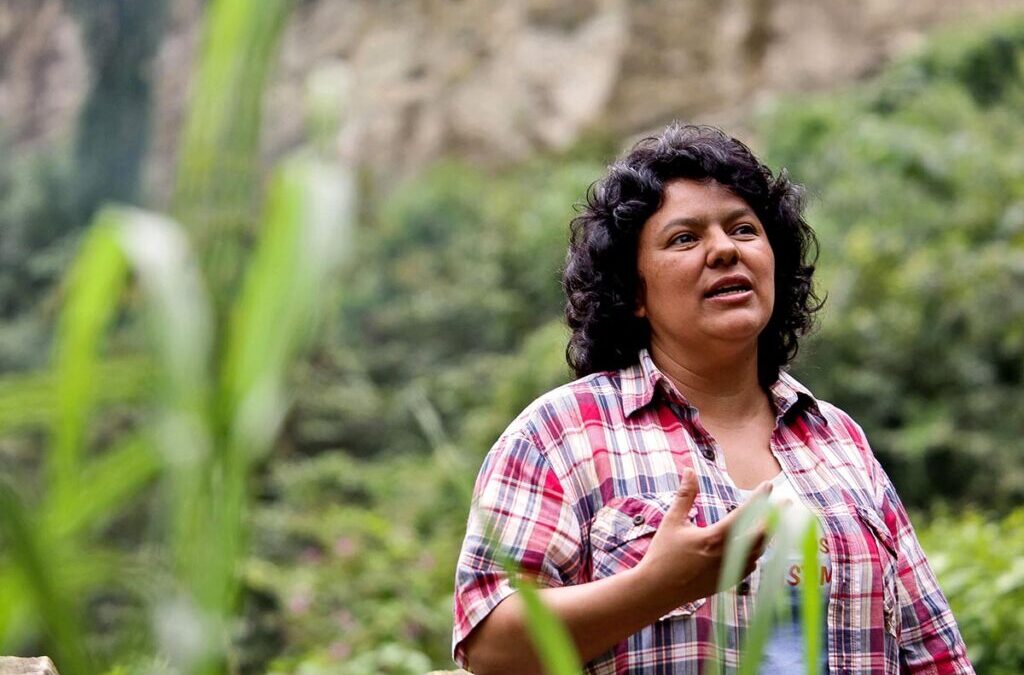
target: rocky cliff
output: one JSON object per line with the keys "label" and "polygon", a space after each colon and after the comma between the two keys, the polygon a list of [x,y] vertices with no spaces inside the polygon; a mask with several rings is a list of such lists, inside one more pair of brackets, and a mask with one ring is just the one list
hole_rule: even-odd
{"label": "rocky cliff", "polygon": [[[309,77],[346,73],[351,82],[349,122],[337,140],[337,151],[388,175],[403,175],[442,155],[459,155],[492,164],[515,162],[539,149],[565,148],[589,128],[604,128],[628,136],[675,117],[714,122],[740,133],[750,112],[781,93],[820,90],[870,75],[891,58],[913,48],[927,31],[950,22],[1024,9],[1024,0],[866,0],[855,4],[841,0],[563,0],[297,0],[267,97],[264,146],[271,157],[297,145],[306,136],[302,102]],[[89,77],[80,31],[61,0],[4,0],[0,12],[0,131],[17,151],[68,136]],[[158,195],[166,192],[170,163],[188,91],[190,61],[198,41],[202,0],[169,0],[167,23],[152,72],[155,94],[148,185]]]}

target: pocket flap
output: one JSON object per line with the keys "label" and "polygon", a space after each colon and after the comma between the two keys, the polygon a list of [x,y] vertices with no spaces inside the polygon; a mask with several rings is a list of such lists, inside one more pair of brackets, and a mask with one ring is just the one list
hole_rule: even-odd
{"label": "pocket flap", "polygon": [[[593,579],[603,578],[631,568],[639,563],[675,497],[675,492],[662,492],[618,497],[607,502],[597,513],[591,523],[590,534],[593,558]],[[685,604],[665,614],[659,620],[692,615],[696,610],[705,604],[706,600],[702,598]],[[695,519],[697,511],[695,505],[688,514],[691,521]]]}
{"label": "pocket flap", "polygon": [[665,493],[618,497],[606,503],[598,512],[592,522],[590,535],[592,546],[605,551],[611,551],[624,543],[654,532],[659,526],[670,504],[671,493],[667,500]]}
{"label": "pocket flap", "polygon": [[881,516],[875,510],[856,505],[856,511],[861,520],[869,527],[883,546],[894,559],[898,557],[897,548],[892,534]]}

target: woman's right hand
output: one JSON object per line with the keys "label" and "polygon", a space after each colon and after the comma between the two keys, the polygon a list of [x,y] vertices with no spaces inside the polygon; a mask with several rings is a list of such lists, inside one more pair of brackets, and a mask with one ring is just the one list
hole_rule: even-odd
{"label": "woman's right hand", "polygon": [[[668,611],[685,603],[710,596],[718,591],[718,585],[727,545],[737,520],[755,497],[766,496],[771,492],[771,483],[765,482],[758,486],[750,500],[713,525],[701,528],[691,522],[688,515],[697,494],[697,480],[692,468],[683,470],[680,486],[647,551],[635,570],[653,586],[664,589]],[[741,578],[752,573],[766,543],[765,526],[763,522],[740,536],[752,536],[754,540]]]}

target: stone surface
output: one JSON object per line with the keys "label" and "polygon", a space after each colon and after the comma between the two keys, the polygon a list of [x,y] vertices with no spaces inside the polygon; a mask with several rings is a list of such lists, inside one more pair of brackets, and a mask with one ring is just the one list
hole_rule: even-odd
{"label": "stone surface", "polygon": [[0,140],[11,141],[18,147],[51,142],[70,132],[78,109],[86,92],[88,75],[77,26],[67,15],[61,0],[4,0],[0,5]]}
{"label": "stone surface", "polygon": [[[967,18],[992,17],[1003,11],[1024,11],[1024,0],[864,0],[723,0],[716,2],[665,0],[567,0],[556,3],[545,0],[306,0],[295,4],[267,94],[264,143],[268,160],[292,149],[306,137],[304,100],[307,82],[313,74],[345,63],[353,84],[347,125],[336,141],[337,152],[385,176],[402,177],[440,156],[453,154],[493,165],[515,162],[539,150],[563,149],[591,127],[603,127],[623,136],[641,133],[674,118],[715,123],[741,135],[752,111],[781,94],[826,89],[871,75],[890,59],[913,49],[930,29]],[[0,131],[18,150],[69,136],[88,81],[78,29],[60,0],[6,0],[0,6]],[[170,0],[167,29],[153,68],[156,103],[148,183],[154,196],[166,195],[199,32],[204,0]]]}
{"label": "stone surface", "polygon": [[50,658],[46,657],[21,658],[15,657],[0,657],[0,675],[59,675],[57,670]]}

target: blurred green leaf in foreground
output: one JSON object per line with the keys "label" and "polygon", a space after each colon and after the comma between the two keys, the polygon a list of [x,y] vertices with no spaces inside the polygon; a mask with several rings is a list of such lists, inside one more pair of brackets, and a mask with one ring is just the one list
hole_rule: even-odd
{"label": "blurred green leaf in foreground", "polygon": [[[352,178],[342,167],[302,154],[274,169],[263,211],[255,206],[258,120],[263,81],[289,3],[280,0],[254,5],[240,0],[218,0],[209,7],[204,45],[182,153],[177,212],[188,228],[169,217],[134,208],[108,206],[92,222],[68,278],[54,352],[55,376],[4,382],[1,428],[33,421],[50,423],[45,470],[38,489],[2,484],[0,579],[6,581],[0,601],[0,646],[20,643],[36,635],[66,675],[94,673],[101,669],[84,623],[87,601],[102,588],[120,588],[148,611],[152,627],[148,641],[157,660],[176,673],[232,671],[231,632],[248,538],[246,529],[251,475],[274,441],[290,399],[283,384],[289,366],[311,341],[320,318],[320,288],[331,280],[344,254],[354,198]],[[121,298],[130,284],[137,288],[150,339],[142,370],[151,375],[153,407],[146,424],[105,443],[93,440],[93,416],[105,387],[104,337],[122,311]],[[156,479],[163,521],[151,524],[162,535],[150,569],[132,563],[97,534]],[[5,392],[38,381],[40,399],[54,406],[52,415],[36,419]],[[255,251],[247,255],[242,227],[256,234]],[[189,242],[196,237],[207,256],[197,255]]]}

